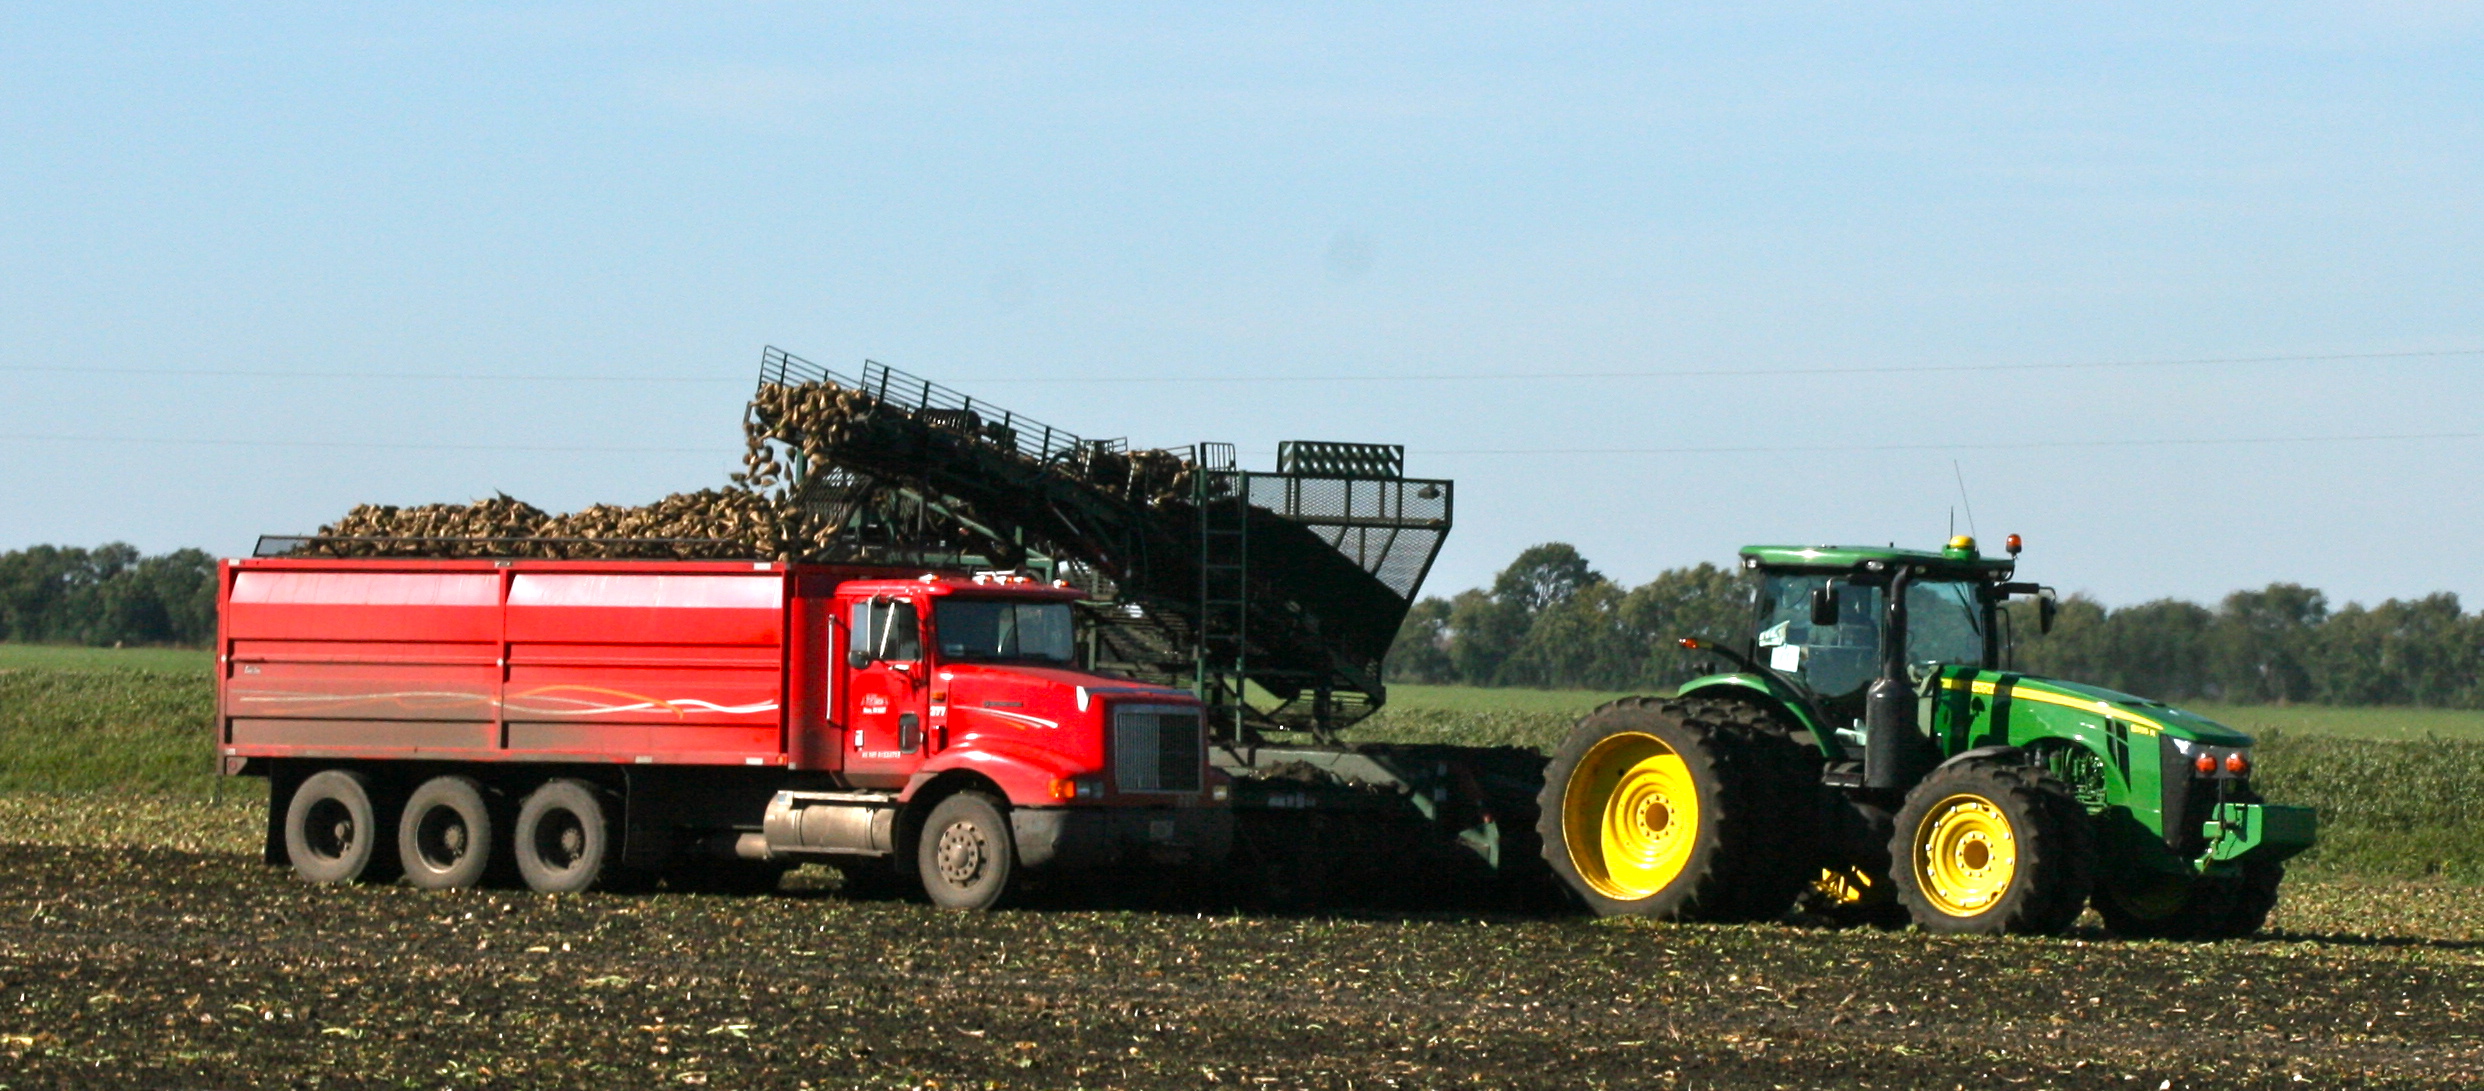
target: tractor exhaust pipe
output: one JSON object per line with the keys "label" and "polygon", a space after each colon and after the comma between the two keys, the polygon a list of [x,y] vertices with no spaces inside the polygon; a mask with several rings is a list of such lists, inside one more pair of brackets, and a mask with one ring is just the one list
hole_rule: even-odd
{"label": "tractor exhaust pipe", "polygon": [[1924,771],[1922,759],[1928,746],[1917,721],[1917,696],[1908,678],[1906,654],[1908,614],[1906,600],[1913,570],[1901,566],[1891,579],[1887,590],[1880,672],[1866,692],[1864,723],[1865,727],[1864,782],[1868,789],[1899,791],[1909,788]]}

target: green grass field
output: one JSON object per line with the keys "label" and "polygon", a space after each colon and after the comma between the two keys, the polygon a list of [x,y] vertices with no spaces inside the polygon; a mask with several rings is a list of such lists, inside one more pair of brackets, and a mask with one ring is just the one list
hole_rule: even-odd
{"label": "green grass field", "polygon": [[0,670],[21,669],[82,670],[133,670],[158,672],[208,674],[212,672],[213,654],[207,650],[175,648],[107,648],[27,644],[0,642]]}
{"label": "green grass field", "polygon": [[[2272,800],[2313,805],[2321,810],[2324,843],[2301,862],[2311,870],[2388,877],[2439,876],[2484,883],[2484,713],[2412,709],[2209,707],[2198,710],[2259,734],[2260,787]],[[213,684],[207,653],[160,649],[87,649],[0,645],[0,793],[89,793],[192,799],[258,786],[221,783],[214,775],[211,743]],[[1615,694],[1400,685],[1389,708],[1353,730],[1354,740],[1519,746],[1548,751],[1579,716]]]}
{"label": "green grass field", "polygon": [[[2188,703],[2184,708],[2255,735],[2320,735],[2370,739],[2421,740],[2428,738],[2484,742],[2484,710],[2383,707],[2357,708],[2310,705],[2258,706]],[[1389,686],[1389,704],[1383,716],[1417,712],[1426,717],[1442,713],[1493,715],[1532,714],[1575,717],[1623,693],[1397,684]]]}

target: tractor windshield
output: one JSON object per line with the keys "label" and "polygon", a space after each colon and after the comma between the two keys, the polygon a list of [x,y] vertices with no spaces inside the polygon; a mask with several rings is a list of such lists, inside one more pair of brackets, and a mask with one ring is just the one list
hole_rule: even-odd
{"label": "tractor windshield", "polygon": [[984,661],[1009,660],[1064,664],[1073,663],[1076,650],[1070,605],[1057,602],[1022,602],[944,598],[934,607],[936,638],[944,661]]}
{"label": "tractor windshield", "polygon": [[[1759,656],[1772,668],[1797,679],[1825,699],[1859,695],[1878,671],[1883,622],[1883,587],[1848,583],[1840,577],[1806,574],[1768,575],[1762,582]],[[1925,580],[1911,584],[1908,593],[1908,663],[1921,667],[1940,665],[1984,666],[1984,616],[1977,585],[1972,582]],[[1832,584],[1837,590],[1838,620],[1834,626],[1813,626],[1810,600],[1815,589]]]}

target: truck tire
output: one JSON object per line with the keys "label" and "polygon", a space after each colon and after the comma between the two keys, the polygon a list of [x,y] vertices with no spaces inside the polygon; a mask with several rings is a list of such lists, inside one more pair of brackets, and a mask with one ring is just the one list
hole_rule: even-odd
{"label": "truck tire", "polygon": [[2093,884],[2094,851],[2092,827],[2085,811],[2065,785],[2041,769],[1996,760],[1976,759],[1943,766],[1911,791],[1897,817],[1890,848],[1898,897],[1916,924],[1929,931],[1966,934],[2055,934],[2067,928],[2086,907]]}
{"label": "truck tire", "polygon": [[2284,872],[2282,864],[2250,864],[2236,877],[2137,875],[2100,882],[2091,902],[2112,934],[2132,938],[2195,939],[2239,938],[2257,933],[2274,907]]}
{"label": "truck tire", "polygon": [[472,887],[481,884],[495,854],[495,827],[481,786],[470,777],[450,775],[425,780],[407,799],[398,826],[397,849],[406,876],[413,886],[434,890]]}
{"label": "truck tire", "polygon": [[286,850],[297,874],[307,881],[323,884],[388,882],[396,876],[394,839],[385,834],[384,813],[377,801],[371,779],[360,772],[329,768],[307,778],[295,791],[287,807],[283,833]]}
{"label": "truck tire", "polygon": [[1547,767],[1537,827],[1545,860],[1569,888],[1599,915],[1645,915],[1680,920],[1723,921],[1772,920],[1784,915],[1817,868],[1810,827],[1814,815],[1792,773],[1800,765],[1779,751],[1790,742],[1747,723],[1730,703],[1628,698],[1601,707],[1580,722]]}
{"label": "truck tire", "polygon": [[932,902],[944,908],[981,910],[997,907],[1011,891],[1016,870],[1015,847],[1010,827],[998,800],[982,792],[966,791],[946,797],[933,808],[921,829],[918,844],[918,870],[924,890]]}
{"label": "truck tire", "polygon": [[521,806],[512,833],[513,854],[520,876],[531,890],[546,893],[577,893],[597,887],[614,861],[610,829],[599,791],[591,784],[574,779],[553,779],[530,793]]}

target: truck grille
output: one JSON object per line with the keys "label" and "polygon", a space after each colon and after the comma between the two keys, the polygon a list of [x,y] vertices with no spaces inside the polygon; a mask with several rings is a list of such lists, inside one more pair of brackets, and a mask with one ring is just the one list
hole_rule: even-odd
{"label": "truck grille", "polygon": [[1156,792],[1194,792],[1199,789],[1203,754],[1201,719],[1197,709],[1185,706],[1135,706],[1116,709],[1113,724],[1114,765],[1118,788],[1123,791]]}

